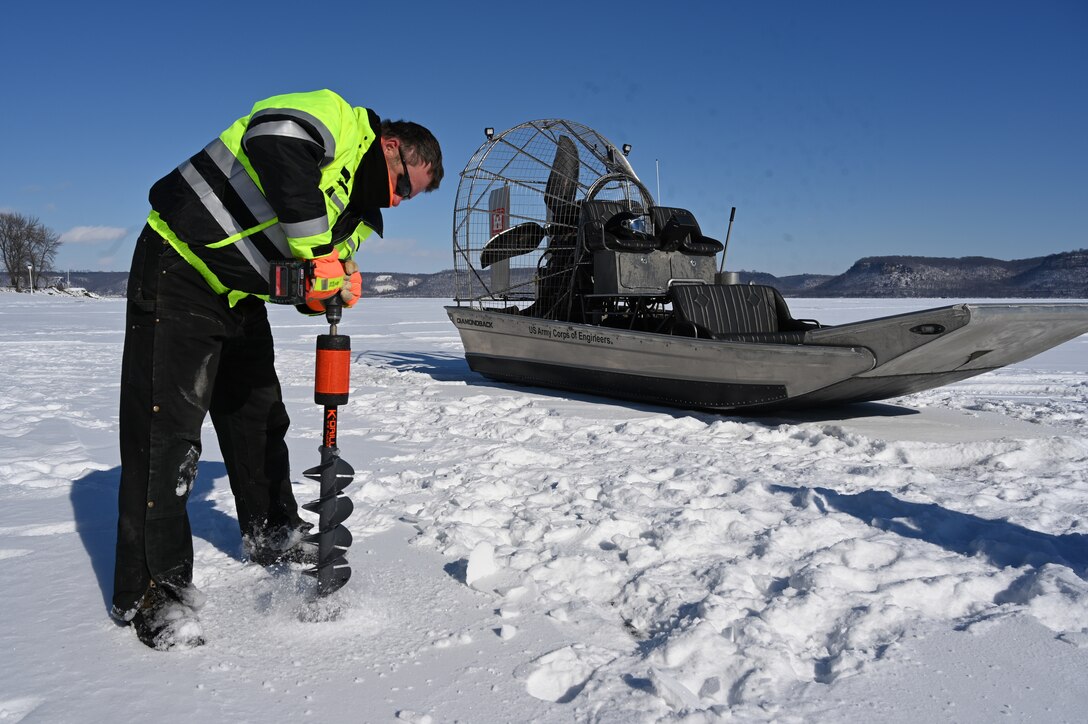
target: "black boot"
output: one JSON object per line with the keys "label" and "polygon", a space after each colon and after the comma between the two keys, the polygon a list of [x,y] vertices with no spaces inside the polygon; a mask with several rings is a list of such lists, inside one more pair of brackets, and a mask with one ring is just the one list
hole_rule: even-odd
{"label": "black boot", "polygon": [[317,544],[304,541],[313,525],[307,522],[301,522],[296,526],[285,525],[270,531],[259,531],[243,536],[243,547],[245,555],[249,560],[263,567],[285,562],[316,565],[318,554]]}
{"label": "black boot", "polygon": [[149,647],[161,651],[190,649],[204,644],[203,630],[195,611],[203,605],[203,595],[191,587],[182,592],[169,591],[163,587],[153,585],[148,590],[131,622],[140,641]]}

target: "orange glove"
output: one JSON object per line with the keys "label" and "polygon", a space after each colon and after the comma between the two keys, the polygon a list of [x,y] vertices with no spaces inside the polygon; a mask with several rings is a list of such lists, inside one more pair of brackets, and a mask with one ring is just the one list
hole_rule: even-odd
{"label": "orange glove", "polygon": [[335,247],[330,255],[314,259],[313,280],[309,281],[305,296],[306,307],[316,312],[323,312],[325,308],[325,301],[339,293],[347,306],[354,306],[361,295],[361,277],[356,263],[350,259],[342,264],[339,260],[339,252]]}
{"label": "orange glove", "polygon": [[339,252],[335,247],[330,255],[313,259],[313,279],[308,281],[305,296],[306,305],[316,311],[321,311],[325,308],[323,302],[340,291],[344,283],[344,269],[342,264],[339,260]]}

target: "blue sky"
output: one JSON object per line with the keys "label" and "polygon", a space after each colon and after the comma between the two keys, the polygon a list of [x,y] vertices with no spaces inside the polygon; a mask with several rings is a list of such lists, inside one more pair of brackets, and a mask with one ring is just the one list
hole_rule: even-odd
{"label": "blue sky", "polygon": [[840,273],[861,256],[886,254],[1025,258],[1088,246],[1088,5],[1082,0],[1042,2],[698,2],[394,3],[192,2],[178,3],[7,3],[0,59],[4,72],[0,141],[0,210],[30,214],[64,236],[57,269],[125,270],[145,215],[149,186],[267,95],[327,87],[385,117],[413,119],[431,128],[442,143],[447,174],[441,189],[386,213],[386,238],[366,244],[361,263],[370,271],[430,272],[452,267],[452,213],[460,172],[483,139],[484,126],[505,129],[532,118],[570,118],[634,148],[629,160],[651,190],[656,190],[655,161],[659,163],[661,202],[692,209],[707,234],[724,240],[730,207],[738,206],[727,267],[775,273]]}

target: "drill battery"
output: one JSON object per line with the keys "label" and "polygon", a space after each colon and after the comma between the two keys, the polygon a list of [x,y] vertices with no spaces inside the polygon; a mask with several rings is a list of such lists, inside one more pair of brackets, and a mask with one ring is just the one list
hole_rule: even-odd
{"label": "drill battery", "polygon": [[308,280],[313,280],[313,264],[310,260],[292,259],[288,260],[274,260],[270,262],[269,285],[269,301],[273,303],[298,305],[304,303]]}

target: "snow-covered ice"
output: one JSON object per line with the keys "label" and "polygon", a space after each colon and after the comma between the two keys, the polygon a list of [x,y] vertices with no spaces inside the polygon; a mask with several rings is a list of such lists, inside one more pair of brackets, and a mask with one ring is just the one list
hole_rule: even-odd
{"label": "snow-covered ice", "polygon": [[[470,372],[440,299],[368,299],[346,314],[340,330],[353,338],[352,398],[340,414],[340,453],[359,473],[350,487],[353,577],[338,596],[345,609],[337,621],[300,622],[299,570],[245,565],[221,453],[209,426],[190,502],[198,585],[209,597],[200,617],[207,645],[187,652],[155,653],[109,619],[119,457],[115,443],[124,300],[0,294],[0,583],[4,614],[0,619],[0,721],[200,720],[231,721],[745,721],[1080,721],[1088,697],[1088,335],[1025,362],[934,391],[830,412],[748,418],[681,411],[492,383]],[[289,439],[296,471],[317,463],[320,411],[312,402],[313,346],[324,322],[273,307],[280,374],[293,423]],[[794,315],[838,323],[944,304],[942,300],[791,300]],[[299,476],[299,502],[315,498],[317,484]]]}

